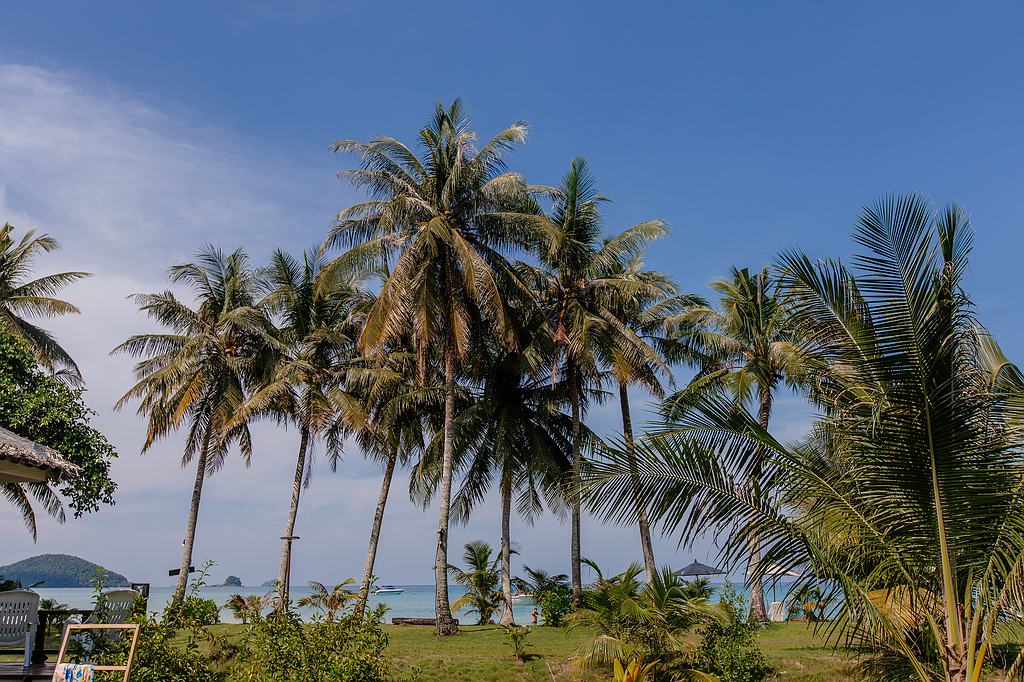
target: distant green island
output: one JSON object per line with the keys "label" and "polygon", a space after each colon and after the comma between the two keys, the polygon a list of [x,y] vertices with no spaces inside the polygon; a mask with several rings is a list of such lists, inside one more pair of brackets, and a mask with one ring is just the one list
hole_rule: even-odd
{"label": "distant green island", "polygon": [[242,587],[242,582],[240,578],[234,575],[230,575],[224,580],[223,586],[234,587]]}
{"label": "distant green island", "polygon": [[38,584],[42,587],[52,588],[75,587],[90,587],[98,569],[106,570],[105,585],[109,587],[129,586],[129,581],[122,575],[108,570],[94,563],[76,556],[61,554],[42,554],[0,567],[0,575],[6,579],[20,582],[25,587]]}

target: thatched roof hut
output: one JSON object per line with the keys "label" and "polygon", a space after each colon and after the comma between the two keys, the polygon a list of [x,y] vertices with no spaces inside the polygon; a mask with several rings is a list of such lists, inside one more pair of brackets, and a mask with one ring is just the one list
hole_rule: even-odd
{"label": "thatched roof hut", "polygon": [[80,468],[69,462],[57,451],[19,436],[8,430],[0,427],[0,483],[13,482],[38,482],[74,476],[79,473]]}

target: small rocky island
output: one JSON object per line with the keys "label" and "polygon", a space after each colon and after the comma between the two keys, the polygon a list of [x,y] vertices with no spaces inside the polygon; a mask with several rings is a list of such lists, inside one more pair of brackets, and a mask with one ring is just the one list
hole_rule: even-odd
{"label": "small rocky island", "polygon": [[242,587],[242,582],[239,577],[233,575],[229,575],[224,581],[223,586],[228,587]]}

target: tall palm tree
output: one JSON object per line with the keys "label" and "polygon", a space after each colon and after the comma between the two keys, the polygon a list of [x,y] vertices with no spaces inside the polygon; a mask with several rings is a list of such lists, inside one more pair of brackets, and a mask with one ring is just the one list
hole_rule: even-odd
{"label": "tall palm tree", "polygon": [[197,297],[194,309],[168,291],[156,294],[137,294],[132,297],[143,312],[170,331],[132,336],[112,351],[143,359],[134,366],[137,382],[117,401],[116,410],[133,400],[139,400],[138,414],[148,417],[147,432],[142,451],[146,452],[158,440],[185,425],[188,429],[182,461],[184,467],[196,459],[196,475],[186,526],[180,570],[173,600],[182,599],[187,583],[204,480],[222,466],[232,444],[237,442],[248,466],[252,445],[247,423],[236,419],[236,413],[244,402],[246,388],[260,378],[266,364],[269,323],[255,303],[257,279],[247,263],[247,255],[239,249],[227,255],[211,245],[198,254],[196,262],[174,266],[170,270],[171,283],[188,286]]}
{"label": "tall palm tree", "polygon": [[503,155],[525,140],[526,124],[517,122],[479,147],[459,99],[449,107],[439,104],[430,123],[419,132],[419,154],[397,140],[383,137],[367,142],[339,139],[331,148],[359,156],[361,168],[342,171],[341,176],[368,193],[370,198],[341,212],[324,245],[350,247],[333,265],[339,269],[372,268],[394,263],[369,314],[358,344],[366,354],[412,332],[422,379],[431,360],[442,364],[445,384],[444,450],[435,569],[436,595],[436,634],[445,635],[458,632],[451,614],[447,588],[447,544],[451,487],[452,431],[459,368],[483,328],[489,327],[512,348],[517,342],[508,321],[510,292],[527,296],[501,251],[535,239],[531,234],[539,229],[537,220],[529,214],[536,209],[521,178],[504,170]]}
{"label": "tall palm tree", "polygon": [[54,317],[81,312],[76,306],[53,296],[69,285],[92,274],[83,272],[63,272],[32,279],[35,259],[41,254],[57,250],[60,246],[57,240],[45,234],[37,236],[34,230],[27,231],[20,240],[15,241],[13,225],[4,224],[0,231],[0,326],[27,342],[39,363],[76,383],[82,379],[79,369],[67,352],[47,331],[29,322],[25,317]]}
{"label": "tall palm tree", "polygon": [[[358,428],[365,420],[365,414],[359,401],[344,389],[344,374],[354,353],[359,307],[369,299],[355,282],[340,280],[337,271],[324,273],[324,260],[314,251],[306,252],[301,263],[285,252],[276,249],[262,275],[265,294],[259,305],[270,314],[281,318],[276,340],[278,344],[271,375],[248,399],[235,416],[236,421],[243,422],[257,416],[269,416],[285,424],[294,424],[300,433],[289,511],[283,537],[278,579],[278,603],[283,609],[288,603],[290,555],[303,482],[309,480],[311,459],[308,455],[324,433],[344,434],[333,427],[340,422],[350,429]],[[340,437],[327,438],[328,454],[335,457],[343,442]]]}
{"label": "tall palm tree", "polygon": [[[913,195],[886,198],[862,210],[854,237],[863,251],[849,265],[832,260],[814,262],[798,251],[780,257],[786,297],[807,352],[810,396],[820,412],[809,438],[795,445],[782,445],[751,413],[719,393],[695,396],[689,409],[666,421],[663,432],[639,442],[637,453],[651,517],[686,540],[699,532],[718,531],[727,558],[734,562],[746,553],[751,535],[761,539],[765,562],[802,570],[804,585],[824,581],[841,592],[833,633],[853,646],[876,653],[864,662],[869,679],[963,682],[980,680],[998,641],[1020,640],[1013,615],[1024,610],[1021,577],[1024,566],[1024,454],[1021,443],[1021,375],[977,322],[975,309],[962,281],[973,239],[968,218],[958,205],[935,211],[925,199]],[[594,486],[611,490],[628,484],[628,468],[622,454],[611,465],[596,464]],[[742,482],[754,466],[752,452],[763,452],[764,489],[756,498]],[[1007,678],[1019,674],[1024,654],[1011,661]]]}
{"label": "tall palm tree", "polygon": [[[692,306],[673,321],[687,329],[682,343],[701,363],[698,373],[689,385],[667,401],[666,410],[686,409],[688,397],[701,392],[728,392],[739,403],[756,401],[758,421],[762,429],[768,429],[775,393],[785,381],[796,381],[801,372],[799,349],[795,341],[788,311],[782,299],[778,280],[767,268],[753,274],[747,269],[733,268],[729,278],[717,280],[710,287],[720,295],[718,308],[705,304]],[[754,578],[761,551],[757,536],[751,536],[749,559],[751,619],[757,622],[766,622],[767,613],[762,584]],[[747,483],[756,497],[761,486],[763,453],[755,451]]]}
{"label": "tall palm tree", "polygon": [[582,596],[580,525],[579,473],[582,466],[581,437],[582,392],[587,382],[599,382],[600,374],[611,366],[614,355],[636,366],[648,362],[658,365],[662,361],[638,335],[627,327],[617,313],[625,297],[652,291],[650,285],[621,275],[624,264],[639,254],[650,241],[667,233],[664,221],[656,220],[637,224],[602,242],[602,219],[599,205],[607,199],[597,192],[594,179],[585,160],[578,156],[572,162],[559,187],[544,190],[553,199],[553,206],[538,254],[540,269],[524,265],[519,269],[531,279],[554,339],[554,365],[564,364],[573,424],[573,467],[569,483],[571,506],[571,570],[573,598],[578,606]]}
{"label": "tall palm tree", "polygon": [[[510,520],[514,495],[518,513],[530,523],[542,512],[544,505],[560,511],[563,499],[563,483],[571,465],[572,419],[562,411],[566,401],[566,386],[550,383],[551,372],[543,362],[550,352],[531,344],[524,352],[498,352],[498,356],[480,361],[481,389],[471,394],[454,422],[456,451],[455,469],[464,472],[463,482],[452,503],[453,514],[458,521],[467,522],[474,508],[484,501],[496,477],[501,507],[501,546],[500,550],[501,592],[504,605],[500,623],[513,624]],[[434,442],[417,468],[419,474],[415,479],[433,489],[437,483],[438,444]]]}

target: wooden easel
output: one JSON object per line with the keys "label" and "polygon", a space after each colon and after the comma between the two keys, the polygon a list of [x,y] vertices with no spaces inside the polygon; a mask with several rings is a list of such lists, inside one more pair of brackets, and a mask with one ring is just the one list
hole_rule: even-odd
{"label": "wooden easel", "polygon": [[123,671],[123,682],[128,682],[130,672],[133,662],[140,630],[140,624],[70,624],[66,626],[56,664],[66,663],[63,660],[72,631],[93,630],[132,630],[132,640],[126,664],[122,666],[100,665],[93,665],[93,669],[98,672],[105,671]]}

